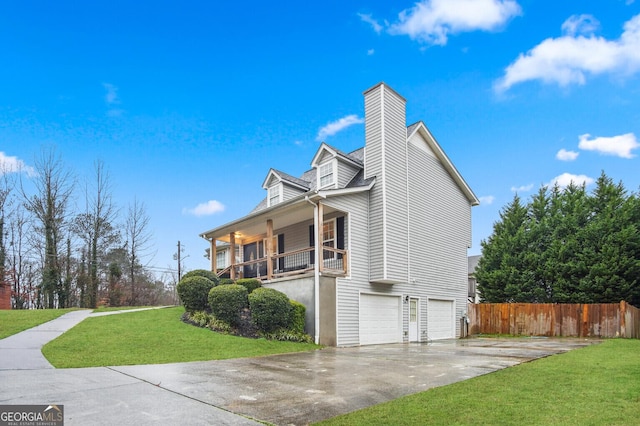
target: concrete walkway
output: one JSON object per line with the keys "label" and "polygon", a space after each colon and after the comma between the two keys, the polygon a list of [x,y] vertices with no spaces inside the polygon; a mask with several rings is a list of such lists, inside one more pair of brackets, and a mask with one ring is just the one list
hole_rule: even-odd
{"label": "concrete walkway", "polygon": [[[226,360],[169,364],[67,369],[55,369],[39,354],[39,348],[49,339],[56,337],[91,314],[86,311],[75,311],[51,322],[0,341],[0,404],[64,404],[65,425],[93,424],[179,425],[188,424],[256,425],[258,421],[286,425],[300,425],[324,419],[421,391],[471,378],[531,360],[594,344],[597,340],[575,339],[474,339],[439,341],[428,344],[401,344],[340,348],[326,348],[318,351]],[[94,315],[114,314],[105,312]]]}
{"label": "concrete walkway", "polygon": [[115,424],[158,425],[209,424],[239,426],[262,424],[245,417],[157,386],[110,368],[100,367],[95,368],[55,369],[41,353],[41,348],[48,342],[56,338],[88,317],[130,313],[157,307],[114,311],[94,312],[87,310],[72,311],[56,319],[0,340],[0,405],[55,404],[64,406],[64,420],[66,425],[111,425]]}
{"label": "concrete walkway", "polygon": [[50,341],[53,340],[92,314],[92,310],[77,310],[65,314],[58,318],[0,340],[0,370],[29,370],[50,369],[54,368],[42,354],[41,350],[44,345]]}

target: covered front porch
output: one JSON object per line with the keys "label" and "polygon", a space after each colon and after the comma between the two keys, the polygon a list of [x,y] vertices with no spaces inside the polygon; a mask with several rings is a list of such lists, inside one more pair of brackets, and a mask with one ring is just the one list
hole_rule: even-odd
{"label": "covered front porch", "polygon": [[323,204],[320,197],[314,200],[306,196],[249,214],[245,217],[200,235],[210,242],[210,253],[211,269],[219,276],[233,279],[246,278],[256,278],[266,282],[295,275],[317,272],[321,275],[336,276],[346,276],[348,272],[347,228],[346,213]]}

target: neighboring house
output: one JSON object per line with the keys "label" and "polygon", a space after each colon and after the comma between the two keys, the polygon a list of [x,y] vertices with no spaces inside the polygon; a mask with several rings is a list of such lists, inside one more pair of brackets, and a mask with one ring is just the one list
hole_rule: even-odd
{"label": "neighboring house", "polygon": [[468,257],[468,299],[469,303],[480,303],[480,295],[477,288],[477,282],[475,274],[476,269],[478,265],[481,255],[474,255]]}
{"label": "neighboring house", "polygon": [[[246,216],[201,234],[210,244],[211,270],[233,277],[259,277],[265,287],[275,288],[307,306],[306,329],[319,344],[344,346],[454,338],[460,335],[460,322],[467,303],[467,250],[471,243],[471,207],[480,203],[422,121],[406,127],[405,100],[383,82],[365,91],[365,146],[348,154],[323,142],[311,161],[311,169],[298,178],[271,168],[262,183],[267,197]],[[221,251],[238,252],[231,263],[230,256],[216,253],[221,240],[227,246]],[[225,259],[227,263],[222,268],[216,263]]]}

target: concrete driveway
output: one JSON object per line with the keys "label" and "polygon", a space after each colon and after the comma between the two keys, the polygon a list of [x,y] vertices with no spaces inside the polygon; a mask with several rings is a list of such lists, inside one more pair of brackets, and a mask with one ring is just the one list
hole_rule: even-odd
{"label": "concrete driveway", "polygon": [[526,339],[479,339],[439,341],[428,344],[401,344],[343,348],[328,348],[313,352],[240,359],[173,364],[54,370],[0,371],[0,404],[65,404],[65,424],[230,424],[234,425],[257,424],[252,419],[278,424],[306,424],[435,387],[463,380],[534,359],[597,343],[595,340],[530,338]]}

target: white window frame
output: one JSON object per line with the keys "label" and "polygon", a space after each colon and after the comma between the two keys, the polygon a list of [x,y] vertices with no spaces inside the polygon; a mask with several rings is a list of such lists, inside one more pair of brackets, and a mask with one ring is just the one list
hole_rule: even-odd
{"label": "white window frame", "polygon": [[[280,234],[274,234],[272,238],[273,238],[272,243],[273,254],[278,254],[278,235]],[[267,246],[268,240],[267,238],[263,238],[263,246],[262,253],[259,253],[260,257],[266,257]]]}
{"label": "white window frame", "polygon": [[224,269],[229,266],[228,258],[229,250],[230,249],[225,249],[227,250],[220,251],[216,253],[216,268],[220,269]]}
{"label": "white window frame", "polygon": [[[337,238],[337,222],[335,218],[331,219],[325,220],[323,222],[322,239],[323,237],[322,246],[327,247],[336,248]],[[325,231],[324,226],[330,224],[331,224],[332,231],[333,235],[333,238],[325,239]],[[331,252],[331,257],[324,257],[324,249],[323,252],[323,260],[334,259],[337,253]],[[327,242],[331,242],[331,246],[326,244]]]}
{"label": "white window frame", "polygon": [[[283,192],[282,183],[278,183],[273,185],[268,188],[268,196],[267,198],[268,202],[268,206],[270,207],[282,202]],[[272,193],[276,191],[277,191],[277,196]],[[273,200],[278,200],[274,203]]]}
{"label": "white window frame", "polygon": [[[322,189],[323,188],[331,187],[335,187],[337,179],[336,161],[335,159],[318,165],[317,176],[318,174],[318,188]],[[323,183],[323,179],[330,176],[332,181]],[[330,173],[327,171],[330,170]]]}

